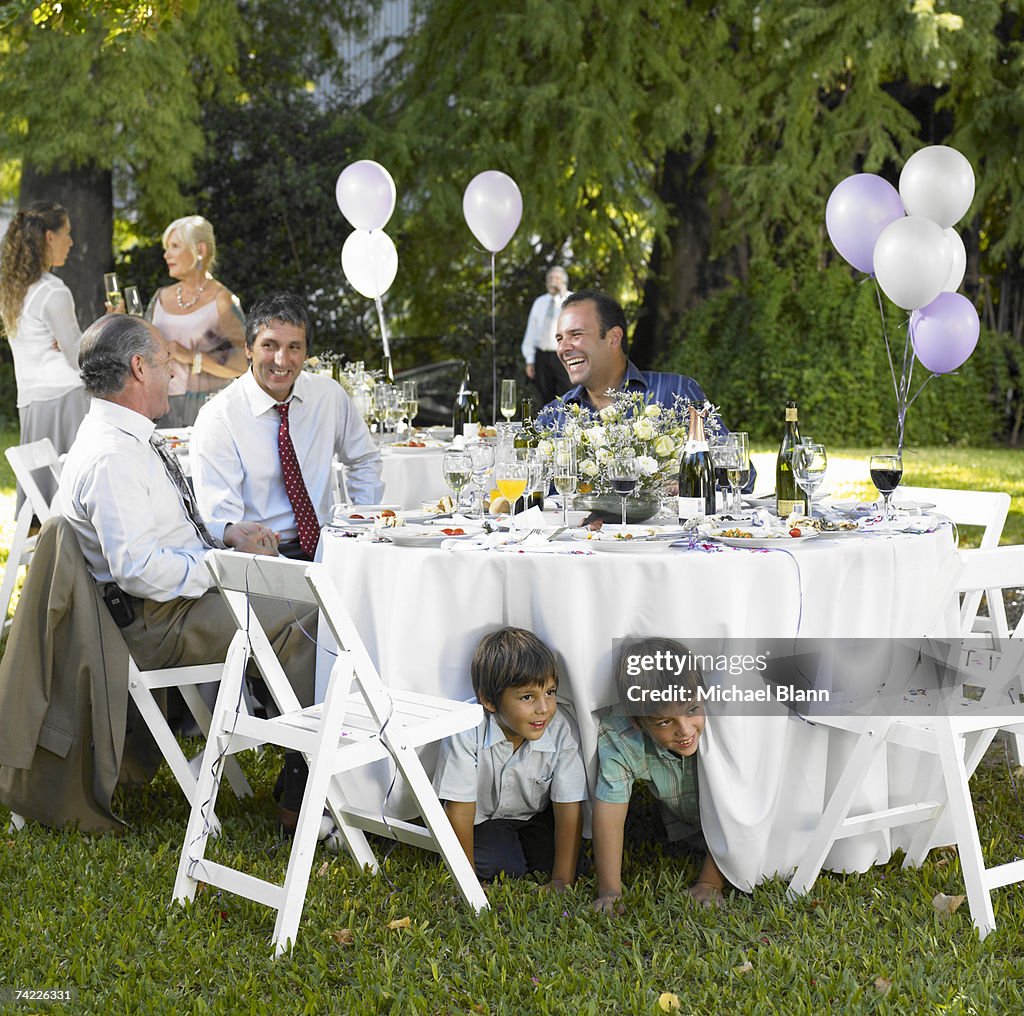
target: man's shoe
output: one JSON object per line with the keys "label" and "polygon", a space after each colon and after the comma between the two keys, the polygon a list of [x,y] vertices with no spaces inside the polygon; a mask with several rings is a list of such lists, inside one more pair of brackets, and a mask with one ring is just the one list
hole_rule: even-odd
{"label": "man's shoe", "polygon": [[[282,832],[290,837],[294,835],[297,825],[299,813],[279,805],[278,812],[278,824]],[[334,823],[328,811],[325,810],[321,820],[317,838],[319,843],[323,841],[334,831]]]}

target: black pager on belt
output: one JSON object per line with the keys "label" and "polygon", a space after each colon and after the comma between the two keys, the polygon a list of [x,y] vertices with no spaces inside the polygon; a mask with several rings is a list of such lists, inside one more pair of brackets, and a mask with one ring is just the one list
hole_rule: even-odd
{"label": "black pager on belt", "polygon": [[108,583],[103,590],[103,597],[112,617],[119,628],[124,628],[130,625],[135,619],[135,612],[134,607],[128,595],[123,592],[116,583]]}

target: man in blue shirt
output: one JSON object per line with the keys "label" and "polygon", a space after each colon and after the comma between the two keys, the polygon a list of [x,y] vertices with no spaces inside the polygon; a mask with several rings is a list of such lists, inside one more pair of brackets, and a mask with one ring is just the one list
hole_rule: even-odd
{"label": "man in blue shirt", "polygon": [[[577,404],[595,412],[613,403],[613,391],[638,391],[646,393],[651,401],[670,407],[677,396],[701,404],[708,400],[697,380],[675,373],[640,371],[628,357],[628,343],[624,310],[614,299],[596,290],[584,289],[571,294],[563,303],[556,331],[558,354],[574,387],[557,400],[547,404],[538,415],[537,422],[539,426],[560,428],[564,415],[563,405]],[[742,490],[747,493],[753,489],[756,472],[751,462],[747,483]]]}

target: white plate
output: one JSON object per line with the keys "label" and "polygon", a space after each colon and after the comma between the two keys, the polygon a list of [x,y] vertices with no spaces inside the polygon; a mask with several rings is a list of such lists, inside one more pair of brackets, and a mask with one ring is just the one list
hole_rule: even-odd
{"label": "white plate", "polygon": [[589,549],[601,552],[626,553],[662,553],[668,551],[675,540],[660,539],[643,539],[621,540],[611,539],[613,540],[596,540],[584,541]]}
{"label": "white plate", "polygon": [[[711,538],[726,545],[734,547],[769,548],[782,548],[816,538],[821,534],[810,531],[798,537],[782,536],[776,537],[752,536],[748,538],[719,536],[714,532]],[[743,527],[728,527],[739,529]]]}
{"label": "white plate", "polygon": [[[753,497],[746,495],[741,495],[743,503],[755,508],[764,507],[776,508],[777,499],[774,494],[769,496]],[[827,495],[821,494],[815,494],[811,501],[815,504],[819,504],[827,500]]]}
{"label": "white plate", "polygon": [[397,445],[384,445],[381,451],[389,451],[394,454],[419,454],[435,452],[440,452],[444,450],[442,446],[434,444],[435,445],[416,446],[412,447]]}
{"label": "white plate", "polygon": [[[661,526],[646,524],[605,524],[598,530],[591,530],[583,528],[577,528],[570,531],[573,539],[587,541],[595,544],[601,542],[627,543],[640,542],[658,542],[665,543],[677,539],[684,533],[678,525],[670,526]],[[628,535],[629,539],[624,539]]]}
{"label": "white plate", "polygon": [[910,501],[894,501],[891,502],[890,507],[895,510],[914,511],[927,511],[936,507],[935,503]]}
{"label": "white plate", "polygon": [[[401,509],[401,504],[367,504],[365,505],[333,505],[331,512],[331,517],[333,525],[352,525],[359,526],[372,524],[380,518],[382,512],[387,511],[398,513]],[[353,515],[359,515],[363,518],[352,518]]]}
{"label": "white plate", "polygon": [[[882,509],[881,499],[877,502],[852,500],[832,502],[831,507],[835,510],[843,512],[857,511],[868,514],[881,513]],[[894,510],[915,511],[927,511],[936,507],[934,503],[907,501],[892,501],[891,506]]]}
{"label": "white plate", "polygon": [[445,540],[470,540],[480,536],[479,532],[471,532],[460,535],[451,536],[439,532],[424,532],[420,531],[410,532],[403,531],[410,527],[397,527],[379,534],[397,546],[410,547],[440,547]]}

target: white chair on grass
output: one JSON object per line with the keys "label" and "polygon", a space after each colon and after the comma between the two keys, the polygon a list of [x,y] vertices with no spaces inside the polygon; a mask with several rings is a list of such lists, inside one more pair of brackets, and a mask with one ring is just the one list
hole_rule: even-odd
{"label": "white chair on grass", "polygon": [[[245,644],[235,643],[225,667],[174,887],[174,898],[180,902],[193,899],[199,881],[220,887],[278,910],[272,942],[278,956],[293,944],[303,908],[320,822],[326,802],[341,836],[357,864],[377,871],[377,861],[364,833],[368,831],[440,852],[465,901],[476,911],[488,907],[487,899],[416,754],[416,749],[477,725],[483,716],[479,705],[385,688],[324,565],[216,551],[207,558],[218,585],[245,638]],[[233,753],[265,744],[275,744],[304,754],[310,770],[283,884],[272,883],[206,858],[209,808],[215,805],[223,764]],[[317,605],[340,647],[323,704],[301,708],[263,630],[249,606],[250,595],[274,597],[292,603],[297,614]],[[383,816],[384,789],[374,811],[352,805],[343,794],[346,773],[375,762],[392,759],[414,795],[424,821],[422,825]],[[250,654],[255,660],[282,715],[262,720],[235,709]]]}
{"label": "white chair on grass", "polygon": [[[1000,728],[1024,735],[1024,709],[1019,696],[1024,645],[1019,638],[997,638],[994,650],[987,650],[993,669],[971,681],[971,694],[966,694],[966,684],[931,717],[870,715],[862,718],[815,716],[815,722],[857,732],[859,738],[799,863],[787,892],[791,899],[810,891],[834,842],[861,833],[914,825],[902,867],[918,867],[926,858],[938,822],[948,810],[952,823],[972,919],[982,939],[996,927],[990,891],[1024,880],[1024,859],[986,868],[968,781]],[[874,760],[890,744],[935,756],[936,772],[925,800],[852,816],[853,804]],[[1024,545],[960,551],[961,567],[946,598],[979,591],[1024,586]]]}
{"label": "white chair on grass", "polygon": [[11,620],[7,615],[14,592],[20,567],[29,564],[36,545],[36,537],[29,535],[33,516],[37,516],[40,523],[46,521],[53,513],[50,502],[42,492],[32,471],[48,469],[56,486],[59,481],[61,464],[53,444],[47,437],[32,443],[6,448],[5,455],[26,498],[16,516],[15,529],[0,590],[0,601],[3,605],[3,629],[9,627]]}

